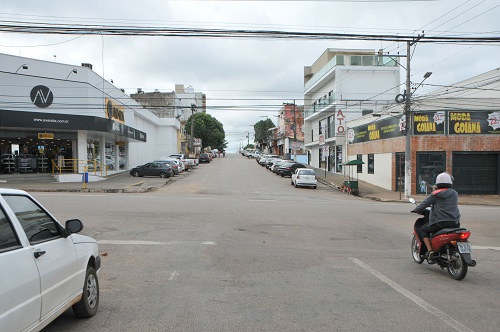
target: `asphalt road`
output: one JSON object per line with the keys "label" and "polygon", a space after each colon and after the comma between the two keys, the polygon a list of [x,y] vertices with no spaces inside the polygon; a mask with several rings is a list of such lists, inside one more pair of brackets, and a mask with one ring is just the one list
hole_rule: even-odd
{"label": "asphalt road", "polygon": [[437,266],[415,264],[410,256],[411,229],[416,216],[409,213],[411,204],[376,202],[342,194],[319,184],[317,190],[290,186],[290,179],[277,176],[240,155],[227,154],[226,158],[216,159],[155,192],[130,194],[68,193],[33,193],[61,221],[78,217],[86,224],[83,233],[97,238],[103,259],[100,281],[101,293],[99,312],[95,317],[85,320],[75,319],[70,309],[43,331],[437,331],[500,331],[500,226],[497,207],[461,206],[462,225],[472,230],[473,257],[479,262],[462,281],[455,281]]}

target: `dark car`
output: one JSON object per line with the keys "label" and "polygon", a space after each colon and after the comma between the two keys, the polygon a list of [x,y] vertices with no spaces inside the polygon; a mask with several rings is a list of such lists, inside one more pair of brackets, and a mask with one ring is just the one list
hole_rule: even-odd
{"label": "dark car", "polygon": [[174,175],[173,169],[168,163],[164,162],[151,162],[140,166],[134,167],[136,168],[131,169],[130,174],[135,177],[140,176],[138,177],[147,176],[158,176],[162,178],[168,178]]}
{"label": "dark car", "polygon": [[206,162],[206,163],[210,163],[211,159],[208,153],[201,153],[199,159],[199,163]]}
{"label": "dark car", "polygon": [[296,169],[301,168],[307,168],[306,166],[300,163],[292,162],[288,162],[290,163],[285,163],[280,166],[279,165],[278,172],[281,177],[288,176],[292,177],[291,176],[295,171]]}
{"label": "dark car", "polygon": [[172,167],[173,173],[174,175],[178,175],[179,173],[179,166],[172,160],[162,160],[158,161],[154,161],[156,162],[160,162],[167,163]]}

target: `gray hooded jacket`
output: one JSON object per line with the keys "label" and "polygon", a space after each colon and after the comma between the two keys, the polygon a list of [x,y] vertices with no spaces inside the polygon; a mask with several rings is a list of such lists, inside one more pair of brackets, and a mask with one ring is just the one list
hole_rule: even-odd
{"label": "gray hooded jacket", "polygon": [[431,206],[431,210],[429,216],[429,226],[440,222],[451,221],[458,223],[460,222],[460,215],[458,207],[458,193],[454,189],[448,188],[442,188],[434,191],[421,203],[412,211],[419,213],[423,212],[425,208]]}

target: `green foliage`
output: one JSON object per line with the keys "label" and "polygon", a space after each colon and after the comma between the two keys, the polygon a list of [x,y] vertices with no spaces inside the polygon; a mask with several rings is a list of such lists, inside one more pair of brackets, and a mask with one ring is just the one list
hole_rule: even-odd
{"label": "green foliage", "polygon": [[275,125],[272,121],[272,120],[268,118],[269,119],[259,121],[254,125],[255,137],[255,141],[258,142],[263,143],[264,139],[266,138],[268,129],[275,127]]}
{"label": "green foliage", "polygon": [[209,147],[216,148],[220,150],[225,150],[227,146],[227,142],[225,139],[225,134],[222,123],[221,123],[215,118],[208,114],[201,112],[191,115],[186,124],[186,128],[189,134],[190,133],[191,127],[191,121],[194,121],[193,136],[202,140],[202,148]]}

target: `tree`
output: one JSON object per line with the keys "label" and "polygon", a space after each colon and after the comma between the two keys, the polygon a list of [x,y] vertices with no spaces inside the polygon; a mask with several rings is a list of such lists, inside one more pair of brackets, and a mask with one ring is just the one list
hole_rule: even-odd
{"label": "tree", "polygon": [[202,148],[210,147],[219,149],[220,150],[224,150],[227,146],[227,141],[225,141],[225,134],[222,123],[220,123],[217,119],[206,113],[201,112],[199,113],[195,113],[191,115],[186,123],[186,128],[191,128],[191,121],[194,121],[193,136],[201,139],[202,143]]}
{"label": "tree", "polygon": [[255,142],[263,143],[267,136],[267,133],[268,129],[275,127],[275,125],[272,121],[272,120],[268,118],[265,120],[261,120],[254,125],[255,137]]}

